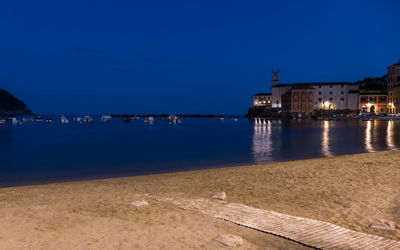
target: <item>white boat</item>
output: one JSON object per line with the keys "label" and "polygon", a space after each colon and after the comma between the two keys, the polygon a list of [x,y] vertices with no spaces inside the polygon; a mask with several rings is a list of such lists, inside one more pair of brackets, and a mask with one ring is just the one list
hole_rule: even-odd
{"label": "white boat", "polygon": [[82,122],[82,118],[80,117],[74,117],[73,121],[74,120],[76,122]]}
{"label": "white boat", "polygon": [[217,117],[217,120],[223,121],[224,119],[224,117]]}
{"label": "white boat", "polygon": [[54,120],[51,118],[47,118],[46,121],[48,123],[50,123]]}
{"label": "white boat", "polygon": [[183,122],[176,116],[170,115],[168,119],[169,119],[169,123],[172,124],[177,124]]}
{"label": "white boat", "polygon": [[238,118],[233,118],[233,121],[236,122],[238,121]]}
{"label": "white boat", "polygon": [[60,119],[61,119],[61,123],[65,124],[63,123],[69,123],[69,121],[63,114]]}
{"label": "white boat", "polygon": [[34,120],[31,118],[22,118],[20,122],[24,123],[25,122],[30,122]]}
{"label": "white boat", "polygon": [[93,118],[89,116],[84,116],[82,120],[84,122],[92,122],[93,120]]}
{"label": "white boat", "polygon": [[107,122],[111,120],[113,118],[109,115],[103,115],[103,117],[102,115],[100,119],[101,121],[102,122]]}
{"label": "white boat", "polygon": [[5,124],[6,120],[2,119],[0,119],[0,124]]}
{"label": "white boat", "polygon": [[10,123],[13,124],[17,124],[18,122],[17,118],[15,117],[10,117],[9,120]]}
{"label": "white boat", "polygon": [[130,120],[139,120],[140,118],[136,116],[132,117],[130,117]]}
{"label": "white boat", "polygon": [[154,118],[151,116],[147,117],[144,121],[145,123],[152,124],[154,123]]}
{"label": "white boat", "polygon": [[41,116],[36,116],[34,119],[34,120],[39,122],[43,121],[43,117]]}

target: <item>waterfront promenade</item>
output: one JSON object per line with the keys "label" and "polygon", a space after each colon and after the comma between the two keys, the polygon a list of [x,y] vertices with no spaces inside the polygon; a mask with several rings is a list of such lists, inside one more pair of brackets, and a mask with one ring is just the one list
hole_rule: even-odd
{"label": "waterfront promenade", "polygon": [[[171,248],[180,249],[195,248],[216,249],[225,247],[212,239],[221,234],[232,233],[241,236],[244,240],[243,247],[253,249],[301,249],[306,247],[284,239],[227,222],[190,209],[182,209],[171,202],[148,198],[152,196],[170,197],[178,193],[190,198],[210,199],[214,192],[223,191],[227,193],[227,202],[238,203],[253,207],[332,223],[345,228],[390,239],[400,240],[400,230],[382,231],[368,227],[376,219],[385,219],[400,223],[400,189],[398,188],[400,175],[400,151],[392,150],[379,152],[258,165],[143,176],[41,185],[6,188],[0,189],[0,249],[126,249],[139,248],[146,249]],[[146,200],[150,205],[139,208],[132,206],[131,201]]]}

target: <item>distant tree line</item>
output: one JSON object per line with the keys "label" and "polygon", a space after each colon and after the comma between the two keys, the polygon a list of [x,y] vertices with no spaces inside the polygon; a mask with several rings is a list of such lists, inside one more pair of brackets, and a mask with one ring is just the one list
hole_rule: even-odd
{"label": "distant tree line", "polygon": [[362,80],[355,82],[355,83],[360,85],[360,91],[386,91],[387,89],[387,75],[383,75],[385,76],[374,78],[370,78],[372,77],[365,78]]}

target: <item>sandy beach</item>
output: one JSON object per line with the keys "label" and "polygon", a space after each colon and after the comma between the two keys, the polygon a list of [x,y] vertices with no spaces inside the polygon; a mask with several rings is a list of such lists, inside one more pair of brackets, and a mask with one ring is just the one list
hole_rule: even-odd
{"label": "sandy beach", "polygon": [[232,233],[244,238],[243,249],[307,249],[307,247],[291,241],[243,227],[205,215],[198,211],[184,210],[169,202],[147,199],[149,206],[137,208],[131,205],[132,201],[146,199],[147,195],[170,196],[180,193],[193,198],[210,198],[214,192],[225,191],[227,195],[226,201],[303,217],[321,220],[357,231],[381,236],[392,239],[400,240],[400,230],[392,231],[382,231],[368,227],[376,219],[387,219],[400,224],[400,150],[275,163],[270,164],[131,177],[6,188],[0,189],[0,249],[195,249],[224,249],[228,248],[212,239],[221,234]]}

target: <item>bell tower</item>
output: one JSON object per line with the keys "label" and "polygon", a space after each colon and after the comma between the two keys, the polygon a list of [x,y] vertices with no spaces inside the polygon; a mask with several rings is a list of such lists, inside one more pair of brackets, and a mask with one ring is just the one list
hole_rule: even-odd
{"label": "bell tower", "polygon": [[272,78],[271,82],[272,86],[275,86],[279,84],[279,70],[277,71],[272,71]]}

